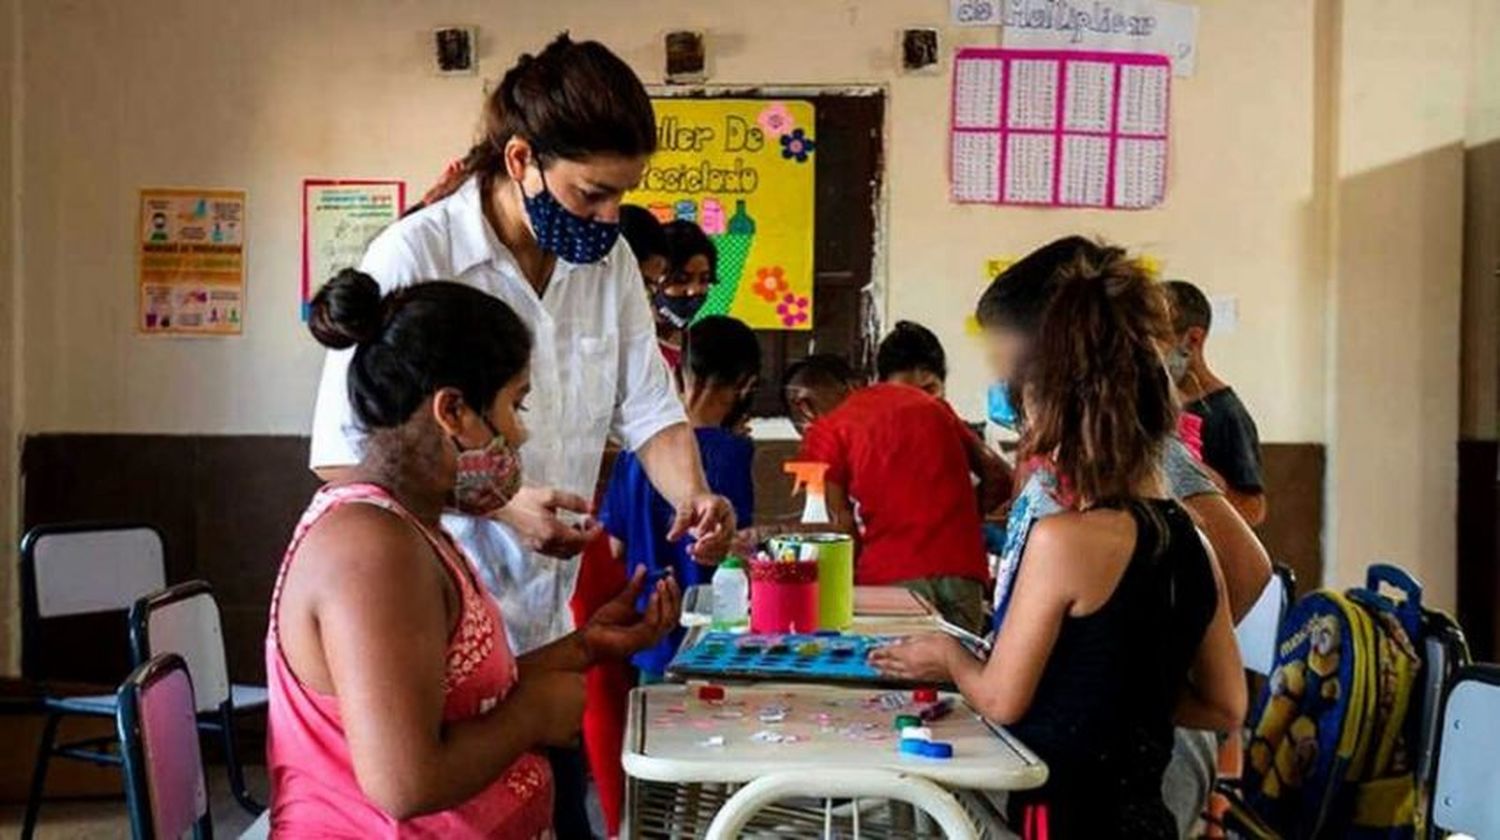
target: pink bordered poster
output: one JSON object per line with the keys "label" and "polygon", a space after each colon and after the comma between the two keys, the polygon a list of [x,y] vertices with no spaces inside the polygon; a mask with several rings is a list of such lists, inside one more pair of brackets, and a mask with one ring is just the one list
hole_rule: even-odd
{"label": "pink bordered poster", "polygon": [[969,48],[958,52],[953,70],[950,157],[951,194],[957,202],[1127,209],[1151,208],[1165,197],[1171,64],[1166,57],[1151,54]]}

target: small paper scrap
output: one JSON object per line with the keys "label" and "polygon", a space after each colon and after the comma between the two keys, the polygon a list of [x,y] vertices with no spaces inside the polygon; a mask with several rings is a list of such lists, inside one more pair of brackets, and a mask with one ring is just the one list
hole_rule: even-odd
{"label": "small paper scrap", "polygon": [[726,738],[721,735],[715,735],[704,740],[699,743],[700,746],[710,748],[721,748],[725,746]]}
{"label": "small paper scrap", "polygon": [[801,739],[797,736],[792,734],[779,732],[772,730],[761,730],[750,736],[753,742],[760,743],[780,744],[785,743],[796,743]]}
{"label": "small paper scrap", "polygon": [[759,711],[758,717],[761,722],[766,723],[779,723],[784,721],[787,717],[788,711],[785,706],[775,705],[764,707]]}

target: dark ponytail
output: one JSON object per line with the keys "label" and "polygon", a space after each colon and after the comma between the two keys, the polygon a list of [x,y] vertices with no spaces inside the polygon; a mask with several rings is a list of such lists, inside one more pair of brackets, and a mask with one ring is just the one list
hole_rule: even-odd
{"label": "dark ponytail", "polygon": [[505,302],[474,288],[451,282],[426,282],[400,288],[382,297],[378,284],[369,275],[347,268],[321,288],[312,301],[308,328],[319,342],[332,349],[355,348],[348,375],[349,395],[355,418],[366,431],[402,426],[430,395],[445,387],[456,388],[475,412],[486,412],[498,392],[529,363],[532,339],[527,328]]}
{"label": "dark ponytail", "polygon": [[424,205],[450,195],[471,176],[495,177],[505,175],[503,155],[507,142],[516,135],[527,140],[542,163],[557,158],[580,160],[596,154],[612,154],[630,158],[650,155],[656,148],[655,118],[650,99],[634,70],[606,47],[595,41],[575,42],[564,32],[536,55],[526,54],[506,73],[485,102],[481,137],[465,156],[448,168],[439,182],[424,197]]}
{"label": "dark ponytail", "polygon": [[903,320],[897,322],[891,332],[879,344],[876,356],[877,377],[881,381],[885,381],[895,374],[908,371],[924,370],[946,382],[948,370],[945,351],[940,341],[932,331],[919,323]]}
{"label": "dark ponytail", "polygon": [[1032,347],[1023,372],[1028,417],[1021,447],[1029,454],[1052,455],[1059,474],[1089,505],[1106,505],[1127,501],[1157,468],[1166,438],[1175,431],[1178,409],[1159,349],[1173,337],[1168,306],[1160,286],[1121,248],[1095,244],[1056,271],[1050,280],[1055,290],[1040,311]]}

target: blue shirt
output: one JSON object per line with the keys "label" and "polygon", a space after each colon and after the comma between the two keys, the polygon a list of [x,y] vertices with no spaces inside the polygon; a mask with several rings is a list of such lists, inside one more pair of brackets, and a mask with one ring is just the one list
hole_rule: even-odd
{"label": "blue shirt", "polygon": [[[1007,611],[1027,539],[1034,524],[1041,519],[1071,509],[1063,502],[1057,475],[1044,467],[1031,472],[1025,485],[1013,501],[1009,511],[996,579],[992,627],[996,634]],[[1179,500],[1219,492],[1181,440],[1174,436],[1169,438],[1162,452],[1162,470],[1170,492]]]}
{"label": "blue shirt", "polygon": [[[623,544],[626,567],[632,575],[637,566],[646,566],[649,575],[670,569],[683,589],[711,580],[714,568],[696,563],[686,551],[692,538],[686,537],[674,544],[665,539],[676,513],[671,505],[651,484],[634,452],[622,452],[615,461],[599,517],[606,531]],[[720,427],[696,428],[695,433],[709,489],[729,499],[739,523],[747,524],[753,521],[754,498],[752,465],[754,444],[748,439]],[[683,630],[678,627],[666,640],[633,656],[631,662],[644,672],[662,674],[682,640]]]}

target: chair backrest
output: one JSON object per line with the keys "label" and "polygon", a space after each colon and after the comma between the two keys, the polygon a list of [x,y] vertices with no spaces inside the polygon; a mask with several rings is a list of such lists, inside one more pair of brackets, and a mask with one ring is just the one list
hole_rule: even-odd
{"label": "chair backrest", "polygon": [[1500,665],[1475,665],[1459,669],[1450,686],[1444,708],[1432,817],[1432,821],[1441,828],[1478,837],[1500,837],[1500,762],[1495,761],[1496,744],[1500,744]]}
{"label": "chair backrest", "polygon": [[1294,589],[1290,576],[1290,570],[1278,565],[1255,603],[1234,630],[1245,669],[1268,677],[1274,668],[1279,631]]}
{"label": "chair backrest", "polygon": [[136,669],[119,689],[117,722],[124,764],[127,799],[133,836],[138,840],[192,836],[200,838],[211,837],[212,829],[206,784],[200,750],[192,682],[185,663],[179,656],[169,654],[153,658]]}
{"label": "chair backrest", "polygon": [[[112,627],[137,598],[165,586],[165,565],[163,541],[157,529],[141,523],[78,523],[38,526],[27,533],[21,544],[23,673],[30,677],[54,676],[41,674],[40,654],[45,648],[56,654],[58,645],[52,631],[73,624],[74,633],[61,632],[63,638],[91,637],[97,643],[97,634],[104,626]],[[111,683],[119,679],[124,667],[108,676]]]}
{"label": "chair backrest", "polygon": [[[1430,814],[1430,801],[1434,787],[1441,736],[1441,724],[1447,688],[1457,670],[1472,663],[1467,642],[1459,625],[1444,613],[1431,611],[1426,614],[1424,634],[1420,641],[1423,667],[1418,688],[1420,694],[1415,699],[1418,703],[1415,773],[1419,788],[1418,794],[1425,813]],[[1428,837],[1434,836],[1430,819],[1426,819]]]}
{"label": "chair backrest", "polygon": [[231,688],[219,610],[210,585],[206,581],[196,580],[186,582],[138,599],[131,608],[129,619],[132,654],[137,664],[161,654],[170,653],[178,655],[185,661],[194,685],[198,711],[205,712],[217,710],[230,699]]}

